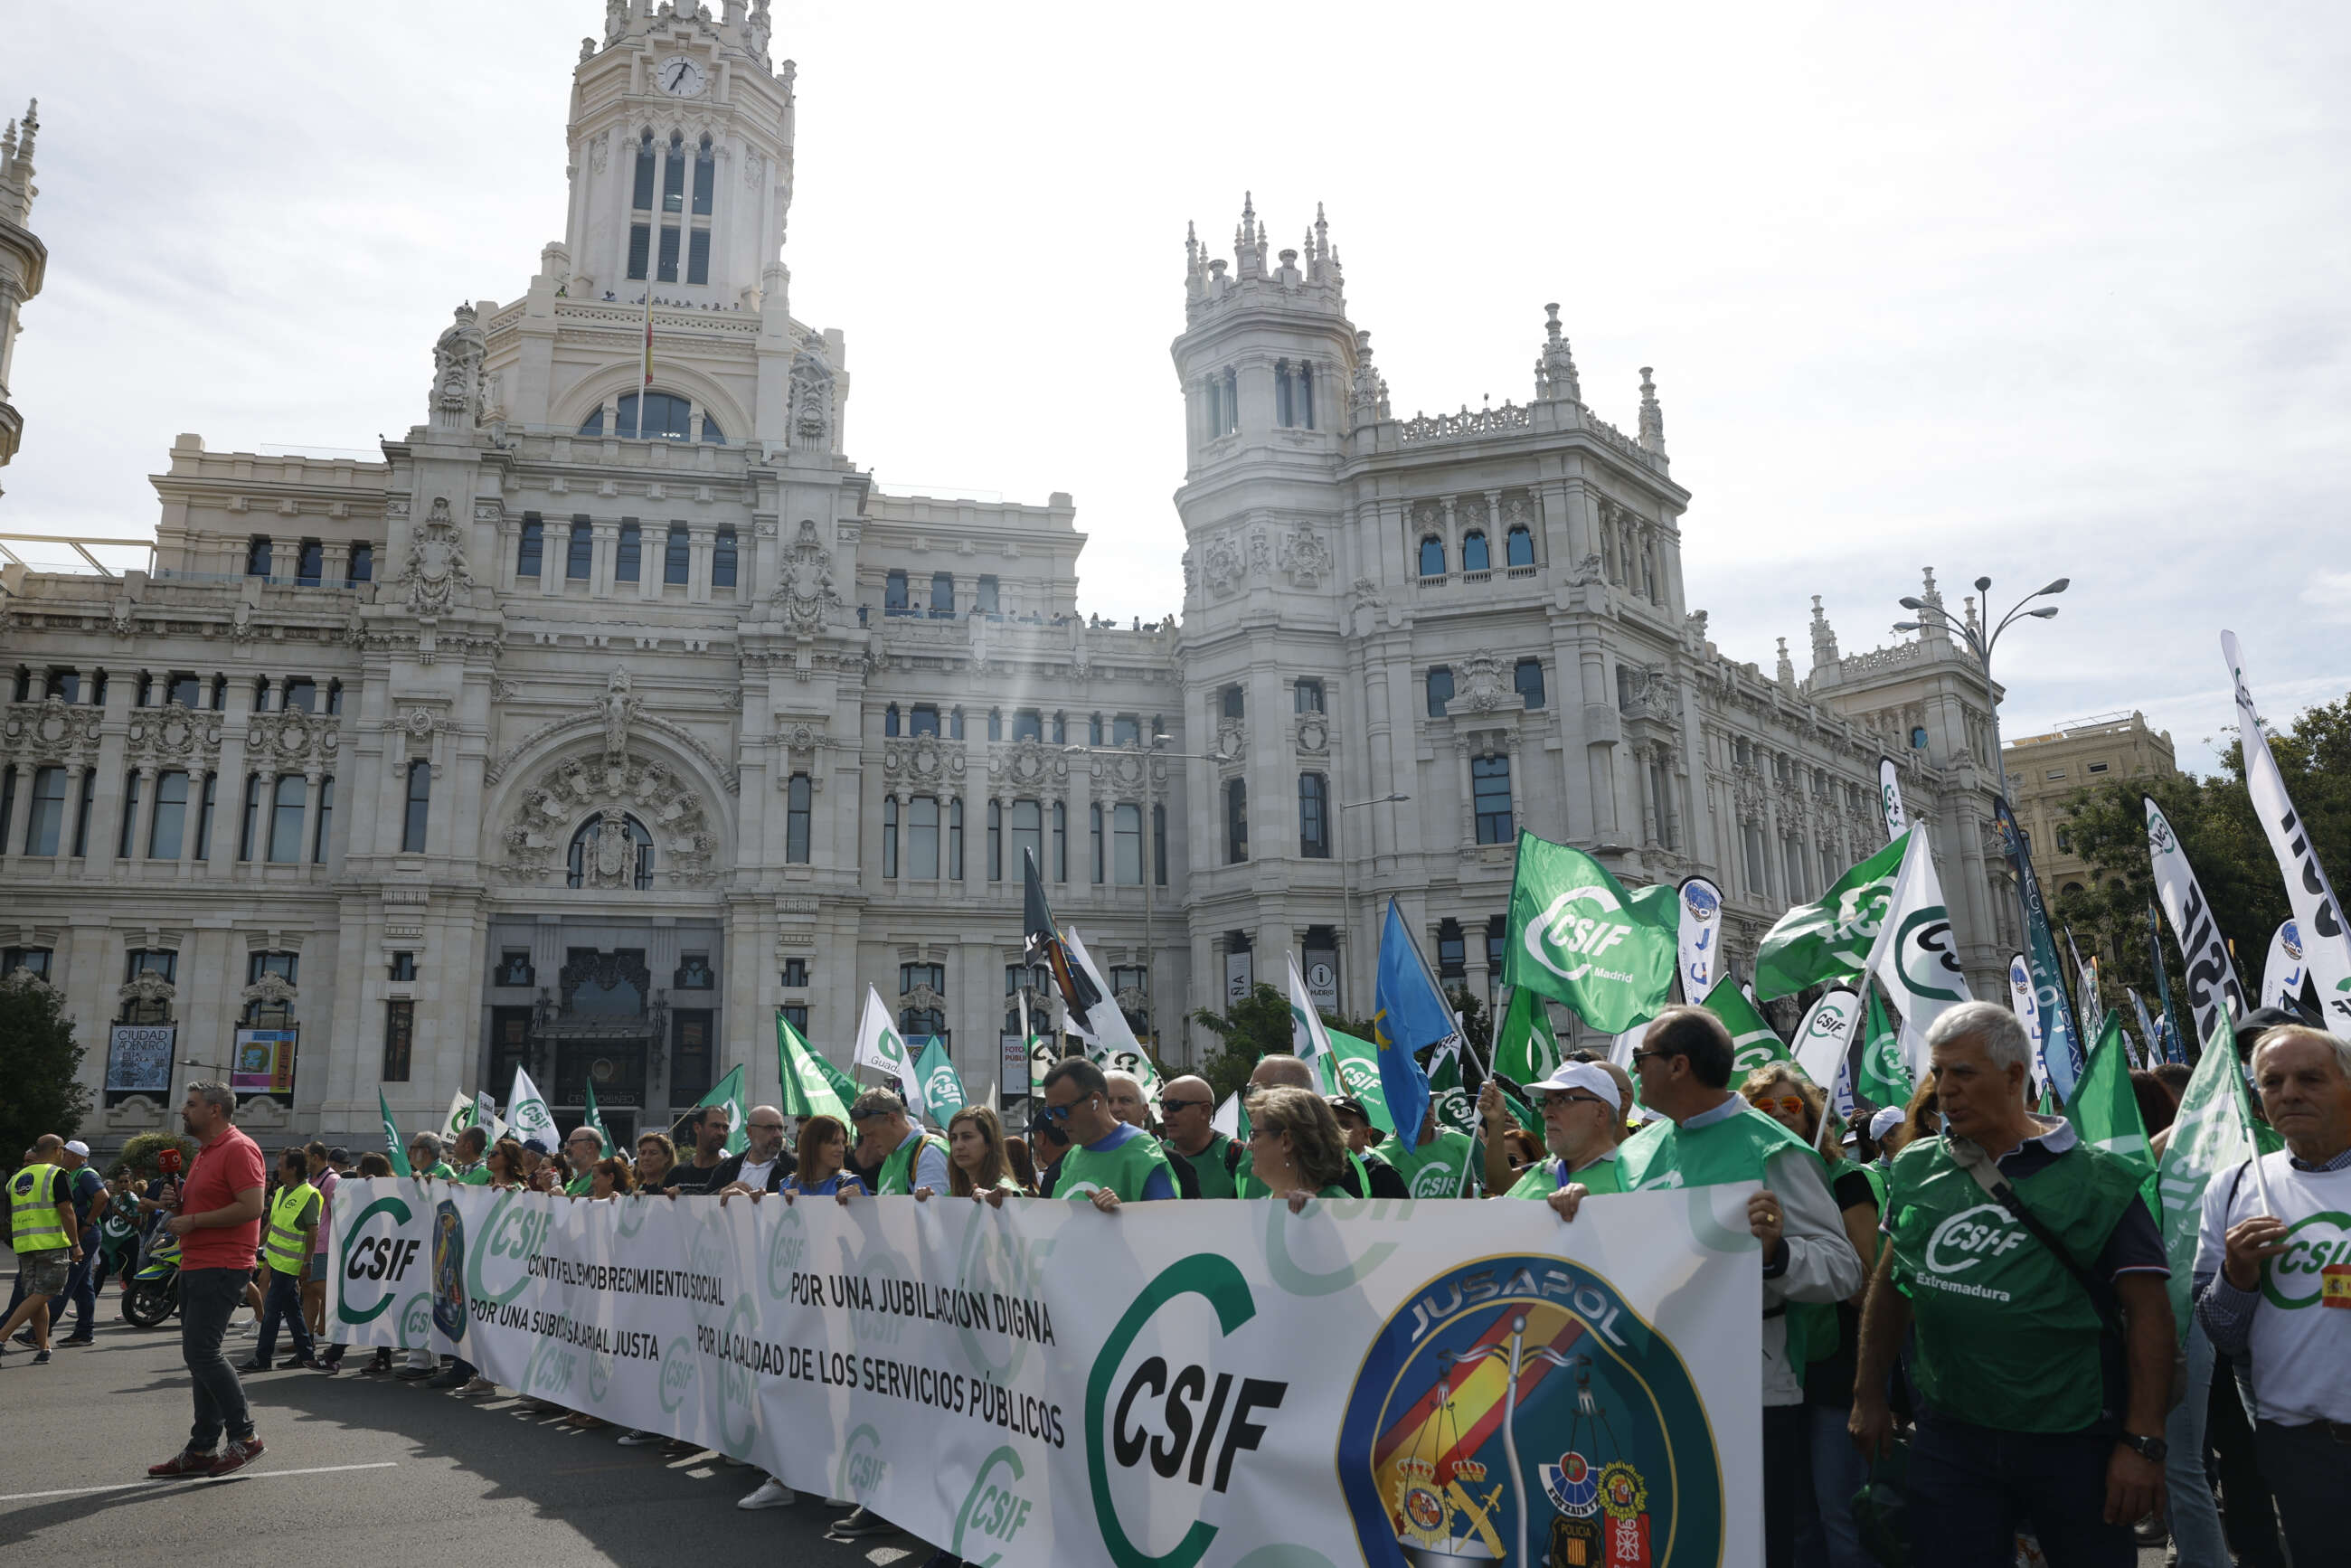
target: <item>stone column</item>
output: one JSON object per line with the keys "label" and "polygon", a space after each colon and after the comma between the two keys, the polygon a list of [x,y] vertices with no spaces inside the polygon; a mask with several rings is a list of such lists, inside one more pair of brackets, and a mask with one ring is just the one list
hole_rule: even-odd
{"label": "stone column", "polygon": [[[128,859],[141,860],[148,858],[152,841],[153,827],[158,807],[160,769],[156,764],[150,762],[139,766],[140,789],[139,819],[133,826]],[[183,841],[186,823],[183,808]]]}
{"label": "stone column", "polygon": [[[57,855],[60,860],[72,860],[76,837],[81,823],[82,779],[90,770],[90,765],[79,762],[68,765],[62,817],[59,829]],[[92,817],[96,815],[98,804],[94,798],[91,803]],[[90,825],[94,830],[98,824],[93,821]]]}
{"label": "stone column", "polygon": [[715,526],[697,522],[689,524],[690,559],[687,590],[688,602],[706,602],[710,598],[710,560],[715,539]]}
{"label": "stone column", "polygon": [[[614,593],[620,522],[615,518],[592,520],[593,555],[590,581],[590,595],[601,600]],[[642,577],[642,546],[640,547],[640,573]]]}

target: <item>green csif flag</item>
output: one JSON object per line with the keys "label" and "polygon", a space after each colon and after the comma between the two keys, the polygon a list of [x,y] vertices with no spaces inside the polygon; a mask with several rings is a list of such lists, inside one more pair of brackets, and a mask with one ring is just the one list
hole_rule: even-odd
{"label": "green csif flag", "polygon": [[1755,988],[1759,999],[1770,1000],[1819,983],[1858,977],[1866,967],[1891,901],[1911,830],[1907,830],[1884,848],[1847,872],[1817,903],[1790,908],[1763,937],[1756,959]]}
{"label": "green csif flag", "polygon": [[813,1115],[828,1115],[849,1127],[848,1106],[855,1099],[856,1085],[811,1047],[779,1010],[776,1016],[778,1054],[784,1113],[801,1122]]}
{"label": "green csif flag", "polygon": [[381,1088],[379,1088],[379,1103],[387,1145],[387,1155],[394,1175],[405,1177],[413,1176],[413,1173],[403,1141],[400,1135]]}
{"label": "green csif flag", "polygon": [[1514,990],[1493,1044],[1493,1070],[1522,1085],[1539,1082],[1556,1070],[1562,1054],[1550,1022],[1547,1004],[1541,993],[1524,986]]}
{"label": "green csif flag", "polygon": [[1460,1047],[1458,1040],[1439,1048],[1434,1054],[1426,1071],[1431,1102],[1438,1126],[1475,1137],[1479,1132],[1474,1108],[1466,1089],[1460,1064]]}
{"label": "green csif flag", "polygon": [[2225,1001],[2215,1009],[2216,1024],[2180,1102],[2158,1170],[2159,1222],[2170,1269],[2169,1287],[2176,1330],[2184,1343],[2190,1322],[2189,1296],[2201,1223],[2201,1207],[2206,1188],[2214,1178],[2262,1154],[2275,1152],[2283,1142],[2273,1129],[2255,1119],[2233,1042],[2233,1019]]}
{"label": "green csif flag", "polygon": [[746,1123],[747,1113],[743,1067],[738,1064],[696,1103],[696,1110],[724,1104],[730,1110],[730,1129],[725,1150],[727,1155],[738,1154],[747,1147]]}
{"label": "green csif flag", "polygon": [[1679,896],[1672,883],[1646,886],[1629,894],[1604,866],[1583,852],[1546,841],[1522,830],[1519,838],[1502,980],[1561,1000],[1595,1030],[1613,1034],[1657,1011],[1668,996],[1678,964]]}
{"label": "green csif flag", "polygon": [[963,1084],[941,1038],[933,1034],[915,1059],[914,1081],[920,1087],[923,1099],[922,1111],[931,1121],[942,1127],[967,1103]]}
{"label": "green csif flag", "polygon": [[1855,1080],[1855,1093],[1879,1107],[1906,1108],[1916,1087],[1896,1031],[1876,988],[1864,981],[1866,997],[1863,1046]]}
{"label": "green csif flag", "polygon": [[[1361,1100],[1373,1124],[1392,1134],[1396,1132],[1387,1104],[1379,1071],[1377,1047],[1337,1030],[1326,1030],[1336,1060],[1336,1073],[1343,1092]],[[1246,1126],[1245,1111],[1242,1124]]]}
{"label": "green csif flag", "polygon": [[1733,1086],[1756,1069],[1784,1061],[1802,1076],[1783,1041],[1742,993],[1735,978],[1727,977],[1718,982],[1699,1005],[1716,1015],[1726,1026],[1731,1037]]}
{"label": "green csif flag", "polygon": [[601,1157],[611,1157],[615,1152],[614,1141],[601,1118],[591,1081],[587,1084],[585,1092],[585,1124],[595,1132],[602,1142]]}
{"label": "green csif flag", "polygon": [[2065,1110],[2082,1140],[2103,1148],[2130,1163],[2145,1177],[2154,1175],[2155,1164],[2130,1078],[2127,1049],[2118,1015],[2108,1012],[2102,1021],[2098,1035],[2073,1099]]}

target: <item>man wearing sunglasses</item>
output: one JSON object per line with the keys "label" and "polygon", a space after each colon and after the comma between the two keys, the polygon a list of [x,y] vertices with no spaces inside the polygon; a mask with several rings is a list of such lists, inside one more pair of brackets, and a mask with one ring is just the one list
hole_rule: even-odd
{"label": "man wearing sunglasses", "polygon": [[1748,1226],[1762,1249],[1763,1350],[1764,1560],[1767,1568],[1792,1564],[1798,1499],[1810,1499],[1811,1423],[1802,1398],[1802,1364],[1790,1364],[1788,1306],[1795,1302],[1834,1302],[1854,1296],[1866,1278],[1859,1255],[1848,1239],[1820,1156],[1798,1135],[1729,1088],[1734,1053],[1729,1030],[1712,1011],[1687,1005],[1668,1008],[1648,1027],[1632,1058],[1643,1104],[1660,1116],[1619,1148],[1619,1178],[1625,1191],[1722,1184],[1761,1184],[1747,1203]]}
{"label": "man wearing sunglasses", "polygon": [[1165,1133],[1163,1142],[1181,1197],[1187,1198],[1228,1198],[1238,1196],[1234,1172],[1241,1154],[1240,1145],[1216,1131],[1211,1123],[1216,1104],[1213,1090],[1205,1080],[1188,1075],[1165,1084],[1159,1103]]}
{"label": "man wearing sunglasses", "polygon": [[[1504,1197],[1547,1201],[1564,1218],[1572,1218],[1583,1196],[1622,1192],[1616,1164],[1616,1134],[1622,1124],[1621,1094],[1614,1078],[1599,1066],[1568,1061],[1530,1090],[1541,1105],[1547,1145],[1552,1156],[1527,1171]],[[1499,1100],[1499,1087],[1488,1081]]]}
{"label": "man wearing sunglasses", "polygon": [[1168,1158],[1157,1141],[1135,1127],[1118,1121],[1110,1109],[1107,1082],[1102,1071],[1081,1056],[1057,1062],[1044,1079],[1042,1117],[1067,1133],[1072,1145],[1061,1164],[1056,1197],[1087,1197],[1099,1211],[1113,1212],[1123,1202],[1176,1198],[1178,1193]]}
{"label": "man wearing sunglasses", "polygon": [[862,1150],[880,1154],[879,1168],[872,1188],[877,1196],[911,1195],[917,1186],[928,1186],[940,1193],[948,1190],[948,1154],[945,1141],[923,1132],[908,1118],[904,1099],[887,1088],[871,1087],[861,1092],[849,1110]]}

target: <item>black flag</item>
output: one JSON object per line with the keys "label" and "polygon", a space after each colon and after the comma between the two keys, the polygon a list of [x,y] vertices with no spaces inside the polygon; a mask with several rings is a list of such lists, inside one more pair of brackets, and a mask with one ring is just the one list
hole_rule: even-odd
{"label": "black flag", "polygon": [[1083,967],[1072,964],[1050,909],[1033,852],[1023,848],[1025,958],[1031,967],[1042,961],[1050,967],[1069,1012],[1082,1025],[1088,1023],[1091,1009],[1102,1002],[1103,997]]}

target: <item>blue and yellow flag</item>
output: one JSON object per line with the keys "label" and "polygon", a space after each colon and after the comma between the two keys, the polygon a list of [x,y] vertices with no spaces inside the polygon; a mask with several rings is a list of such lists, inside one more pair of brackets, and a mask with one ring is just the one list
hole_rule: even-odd
{"label": "blue and yellow flag", "polygon": [[1429,1082],[1414,1054],[1421,1049],[1458,1038],[1453,1013],[1421,956],[1395,898],[1391,897],[1379,951],[1374,1025],[1383,1092],[1395,1126],[1408,1147],[1416,1141],[1431,1100]]}

